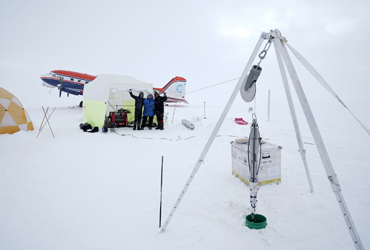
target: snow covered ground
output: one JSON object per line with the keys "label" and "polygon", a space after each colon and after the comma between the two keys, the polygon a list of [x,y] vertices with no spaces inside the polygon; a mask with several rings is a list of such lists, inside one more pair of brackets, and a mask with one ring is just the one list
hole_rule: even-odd
{"label": "snow covered ground", "polygon": [[[205,160],[165,232],[159,233],[159,210],[161,157],[164,156],[164,170],[162,224],[167,217],[202,151],[230,95],[229,90],[212,97],[201,91],[188,96],[191,105],[167,106],[168,124],[163,131],[150,130],[138,131],[122,128],[117,133],[85,133],[78,128],[82,120],[82,108],[67,108],[73,104],[73,98],[57,98],[55,93],[48,104],[52,108],[57,107],[50,121],[55,139],[47,126],[36,139],[43,116],[41,106],[30,106],[31,100],[22,100],[34,123],[35,130],[0,136],[0,249],[8,250],[157,249],[305,249],[355,249],[333,192],[330,186],[313,140],[299,105],[296,105],[309,167],[315,191],[310,193],[302,161],[297,151],[298,147],[285,96],[272,96],[270,122],[267,121],[267,96],[257,97],[257,115],[262,137],[272,143],[282,146],[282,184],[262,186],[258,194],[258,213],[267,216],[268,226],[262,230],[251,230],[244,226],[245,216],[250,213],[248,186],[231,174],[231,150],[230,141],[249,134],[250,127],[237,125],[233,119],[238,116],[251,123],[250,106],[237,97]],[[341,105],[330,96],[308,98],[343,191],[349,209],[365,248],[370,248],[370,186],[369,182],[370,170],[370,137]],[[343,100],[366,125],[370,126],[369,99],[361,97]],[[195,130],[189,130],[180,123],[183,118],[195,122]]]}

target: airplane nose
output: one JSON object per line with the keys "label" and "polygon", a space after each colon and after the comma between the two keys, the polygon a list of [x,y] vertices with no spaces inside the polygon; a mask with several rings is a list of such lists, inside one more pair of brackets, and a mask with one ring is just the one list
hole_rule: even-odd
{"label": "airplane nose", "polygon": [[53,80],[51,79],[49,79],[53,76],[49,73],[45,74],[44,74],[40,76],[40,77],[42,81],[42,85],[48,87],[54,88],[56,86],[54,85],[53,84]]}
{"label": "airplane nose", "polygon": [[49,77],[51,77],[51,74],[49,73],[45,74],[44,74],[40,76],[40,78]]}

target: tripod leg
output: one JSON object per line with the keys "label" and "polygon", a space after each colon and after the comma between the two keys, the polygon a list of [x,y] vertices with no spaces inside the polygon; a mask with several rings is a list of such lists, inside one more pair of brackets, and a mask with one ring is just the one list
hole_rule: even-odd
{"label": "tripod leg", "polygon": [[252,53],[245,68],[242,73],[241,77],[239,78],[238,82],[233,91],[228,102],[225,107],[218,121],[201,154],[199,158],[194,167],[192,172],[180,194],[175,204],[165,222],[161,229],[162,232],[164,232],[180,203],[185,193],[186,192],[204,159],[216,136],[232,105],[234,100],[247,76],[252,64],[255,59],[264,39],[262,35],[267,33],[263,33],[259,39],[257,43],[255,48]]}
{"label": "tripod leg", "polygon": [[305,150],[303,144],[299,126],[298,121],[295,110],[294,105],[289,86],[288,80],[284,66],[281,56],[280,48],[279,44],[281,40],[275,39],[273,41],[278,62],[283,82],[288,102],[291,115],[297,139],[300,154],[303,161],[311,193],[314,191],[311,178],[306,159]]}
{"label": "tripod leg", "polygon": [[319,130],[310,107],[300,82],[297,74],[294,67],[285,45],[284,42],[278,42],[280,50],[285,63],[292,81],[298,97],[305,115],[313,137],[330,184],[333,192],[334,192],[351,236],[357,250],[358,249],[364,249],[360,238],[345,202],[344,198],[342,194],[340,185],[323,141]]}

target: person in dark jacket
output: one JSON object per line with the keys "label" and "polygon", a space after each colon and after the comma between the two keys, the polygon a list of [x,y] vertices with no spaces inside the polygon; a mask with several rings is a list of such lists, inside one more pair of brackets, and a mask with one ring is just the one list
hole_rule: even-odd
{"label": "person in dark jacket", "polygon": [[145,129],[144,128],[146,124],[148,116],[149,118],[149,130],[153,129],[152,128],[153,120],[155,112],[154,111],[154,100],[152,94],[151,95],[150,93],[144,101],[144,107],[142,124],[141,129]]}
{"label": "person in dark jacket", "polygon": [[159,92],[155,92],[155,113],[157,118],[158,124],[159,125],[155,128],[158,129],[163,130],[164,128],[163,122],[164,110],[164,103],[167,99],[167,97],[166,93],[164,93],[164,97],[160,97],[158,93]]}
{"label": "person in dark jacket", "polygon": [[144,102],[144,93],[142,92],[139,93],[139,96],[136,96],[132,94],[132,89],[129,90],[130,95],[134,100],[135,98],[135,113],[134,126],[133,130],[139,129],[138,130],[142,129],[140,127],[142,115],[142,109]]}

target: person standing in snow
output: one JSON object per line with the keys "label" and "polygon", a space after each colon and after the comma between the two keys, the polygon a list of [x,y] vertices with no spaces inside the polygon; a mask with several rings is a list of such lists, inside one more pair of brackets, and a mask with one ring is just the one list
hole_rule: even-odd
{"label": "person standing in snow", "polygon": [[167,99],[167,97],[166,93],[164,93],[164,97],[160,97],[158,93],[159,92],[155,92],[155,113],[157,118],[158,124],[159,125],[155,128],[158,129],[163,130],[164,128],[163,122],[164,110],[164,103]]}
{"label": "person standing in snow", "polygon": [[142,115],[142,109],[144,102],[144,93],[142,92],[139,93],[139,96],[136,96],[132,94],[132,89],[129,90],[130,95],[134,100],[135,98],[135,113],[134,126],[133,130],[139,129],[138,130],[142,129],[140,127]]}
{"label": "person standing in snow", "polygon": [[143,130],[146,124],[147,119],[149,116],[149,130],[153,129],[152,128],[153,120],[155,112],[154,111],[154,100],[152,94],[151,95],[150,93],[144,101],[144,107],[143,118],[141,128]]}

